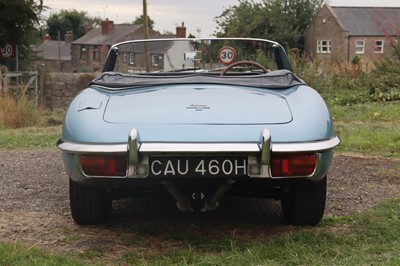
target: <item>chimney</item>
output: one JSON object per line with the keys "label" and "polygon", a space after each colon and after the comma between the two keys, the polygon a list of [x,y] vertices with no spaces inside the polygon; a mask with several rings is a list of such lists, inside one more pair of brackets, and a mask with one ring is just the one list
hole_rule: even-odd
{"label": "chimney", "polygon": [[51,39],[50,35],[48,33],[44,35],[43,38],[43,43],[45,43]]}
{"label": "chimney", "polygon": [[176,37],[179,38],[186,38],[186,26],[185,28],[184,23],[183,21],[181,26],[177,26],[176,29]]}
{"label": "chimney", "polygon": [[106,19],[105,21],[102,21],[101,25],[102,31],[102,35],[105,35],[111,32],[114,28],[114,22],[110,20]]}
{"label": "chimney", "polygon": [[67,31],[65,35],[64,39],[66,43],[70,43],[73,42],[73,35],[72,31]]}
{"label": "chimney", "polygon": [[93,25],[88,25],[86,28],[86,33],[92,30],[93,29],[94,29]]}

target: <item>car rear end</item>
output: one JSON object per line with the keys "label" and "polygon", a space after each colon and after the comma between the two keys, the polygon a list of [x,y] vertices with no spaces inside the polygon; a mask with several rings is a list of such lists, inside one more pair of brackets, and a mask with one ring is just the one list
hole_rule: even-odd
{"label": "car rear end", "polygon": [[[213,42],[190,40],[168,40],[166,49],[150,41],[140,45],[135,42],[127,42],[127,48],[112,48],[105,66],[105,72],[73,100],[66,114],[62,137],[58,143],[70,181],[70,197],[72,217],[78,224],[92,224],[105,222],[110,218],[112,201],[121,196],[131,196],[141,193],[167,191],[176,200],[177,206],[181,211],[204,210],[215,210],[221,198],[227,193],[245,196],[265,197],[281,200],[283,213],[287,221],[294,224],[317,224],[321,219],[325,208],[326,188],[326,178],[333,154],[333,148],[340,143],[334,132],[330,114],[322,98],[292,73],[282,47],[270,41],[268,48],[258,40],[247,40],[240,55],[253,49],[260,60],[269,63],[268,55],[277,60],[272,72],[250,70],[241,66],[234,69],[237,73],[220,75],[220,65],[225,63],[220,59],[219,64],[213,63],[210,54],[217,51],[219,56],[239,49],[236,41],[226,39],[220,49]],[[154,73],[134,73],[140,70],[124,64],[122,53],[144,53],[147,49],[163,53],[157,66],[153,66]],[[174,62],[169,56],[174,53],[180,53],[183,59]],[[167,71],[156,72],[161,63]],[[115,69],[126,70],[127,74],[116,73]],[[203,62],[207,69],[205,74],[200,67]],[[259,53],[262,47],[266,53]],[[180,70],[174,66],[184,66]]]}

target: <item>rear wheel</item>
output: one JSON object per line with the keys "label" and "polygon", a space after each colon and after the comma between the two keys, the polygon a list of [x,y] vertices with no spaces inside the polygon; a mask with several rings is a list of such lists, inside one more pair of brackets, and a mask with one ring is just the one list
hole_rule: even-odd
{"label": "rear wheel", "polygon": [[112,203],[112,199],[107,192],[105,188],[101,188],[81,185],[71,179],[69,180],[70,190],[70,203],[71,213],[74,220],[77,224],[85,225],[86,224],[99,224],[104,223],[110,219],[111,215]]}
{"label": "rear wheel", "polygon": [[325,208],[326,197],[327,179],[325,176],[323,179],[318,182],[314,184],[303,187],[290,188],[283,196],[281,201],[281,205],[284,218],[291,224],[300,225],[315,225],[319,223],[322,219]]}

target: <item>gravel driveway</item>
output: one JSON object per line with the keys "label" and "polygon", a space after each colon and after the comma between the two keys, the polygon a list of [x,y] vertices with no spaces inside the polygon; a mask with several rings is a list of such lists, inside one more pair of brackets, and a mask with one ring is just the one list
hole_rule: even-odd
{"label": "gravel driveway", "polygon": [[[172,240],[165,237],[165,231],[177,231],[204,236],[211,234],[230,235],[235,231],[235,237],[252,239],[270,237],[286,231],[299,230],[295,227],[285,224],[280,212],[279,204],[272,200],[240,198],[225,198],[217,212],[197,213],[182,213],[176,210],[173,202],[168,198],[144,198],[114,202],[112,222],[101,226],[76,226],[69,214],[68,180],[63,167],[60,153],[56,148],[44,150],[14,151],[0,150],[0,240],[11,243],[18,242],[55,251],[79,252],[95,248],[107,251],[104,256],[111,259],[128,250],[138,248],[131,244],[129,246],[124,239],[141,235],[142,241],[151,243],[151,248],[160,248],[169,247]],[[370,208],[387,198],[400,198],[400,160],[372,157],[337,155],[334,159],[329,177],[327,206],[325,216],[341,216]],[[143,226],[163,229],[143,236]]]}

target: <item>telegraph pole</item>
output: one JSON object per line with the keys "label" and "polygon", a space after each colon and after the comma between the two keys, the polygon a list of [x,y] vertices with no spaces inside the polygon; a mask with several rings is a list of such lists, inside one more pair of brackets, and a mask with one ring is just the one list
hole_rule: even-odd
{"label": "telegraph pole", "polygon": [[144,33],[144,39],[148,39],[148,22],[147,5],[147,0],[143,0],[143,17]]}
{"label": "telegraph pole", "polygon": [[[144,35],[144,39],[148,40],[148,24],[147,5],[147,0],[143,0],[143,19]],[[146,68],[146,72],[150,72],[150,56],[149,54],[147,42],[145,44],[145,53],[146,61],[145,59]]]}

